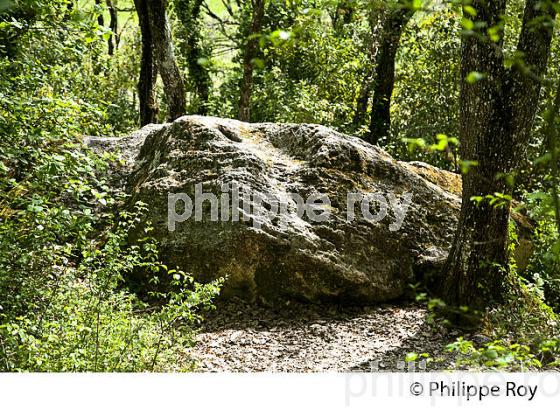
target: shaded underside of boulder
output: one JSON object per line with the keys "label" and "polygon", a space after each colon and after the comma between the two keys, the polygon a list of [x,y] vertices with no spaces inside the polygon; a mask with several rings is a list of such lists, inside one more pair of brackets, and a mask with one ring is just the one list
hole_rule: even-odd
{"label": "shaded underside of boulder", "polygon": [[[251,124],[211,117],[187,116],[168,124],[147,127],[111,145],[123,151],[129,167],[127,186],[133,200],[148,203],[147,220],[153,224],[153,233],[159,242],[161,259],[168,265],[193,273],[197,279],[205,281],[224,276],[228,278],[223,293],[272,303],[288,298],[317,302],[331,302],[355,304],[369,304],[399,298],[419,273],[442,264],[450,247],[460,208],[460,198],[448,188],[436,185],[438,180],[452,181],[454,177],[445,171],[429,168],[430,180],[421,175],[427,170],[419,164],[413,166],[396,161],[381,149],[354,137],[344,135],[323,126],[300,124]],[[264,198],[261,209],[245,211],[238,222],[230,219],[212,222],[209,202],[204,203],[201,221],[192,217],[175,225],[175,231],[168,230],[168,194],[186,194],[195,201],[195,185],[201,184],[204,193],[222,194],[233,182],[241,191]],[[377,195],[399,199],[411,193],[411,200],[401,226],[395,230],[396,218],[390,207],[385,218],[378,221],[367,218],[357,203],[353,218],[349,218],[348,194]],[[306,199],[314,194],[330,199],[328,219],[318,222],[299,212],[292,193]],[[276,212],[270,198],[276,198],[287,205],[284,212]]]}

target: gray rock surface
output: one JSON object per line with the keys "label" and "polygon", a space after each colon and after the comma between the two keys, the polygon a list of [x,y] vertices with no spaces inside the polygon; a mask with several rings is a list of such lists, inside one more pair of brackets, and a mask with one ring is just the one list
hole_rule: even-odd
{"label": "gray rock surface", "polygon": [[[162,260],[167,264],[192,273],[201,281],[227,275],[224,294],[272,303],[284,299],[355,304],[368,304],[399,298],[418,275],[442,265],[450,246],[460,208],[460,200],[452,186],[457,179],[453,174],[420,164],[410,165],[395,160],[381,149],[354,137],[344,135],[319,125],[267,124],[251,124],[210,117],[186,116],[170,124],[149,126],[121,140],[89,139],[89,144],[100,149],[121,149],[127,164],[127,187],[134,201],[141,200],[149,205],[148,218],[154,226],[154,234],[160,243]],[[187,193],[194,201],[195,185],[202,182],[203,192],[220,195],[222,185],[234,182],[241,190],[265,197],[265,207],[258,211],[250,210],[244,213],[240,221],[211,221],[208,201],[204,208],[202,222],[193,217],[177,224],[173,233],[168,228],[168,193]],[[355,208],[355,220],[348,219],[347,193],[377,194],[398,199],[407,194],[413,195],[400,229],[395,229],[397,218],[389,205],[387,217],[377,222],[365,217],[358,202]],[[297,205],[290,197],[295,192],[305,199],[313,194],[327,195],[330,200],[329,217],[320,223],[298,213]],[[287,204],[286,213],[275,212],[271,197]],[[371,212],[376,214],[373,202]]]}

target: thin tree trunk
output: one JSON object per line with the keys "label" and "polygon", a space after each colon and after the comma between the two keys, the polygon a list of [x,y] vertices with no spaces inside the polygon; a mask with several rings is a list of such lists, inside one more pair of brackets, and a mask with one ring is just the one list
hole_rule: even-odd
{"label": "thin tree trunk", "polygon": [[108,40],[108,54],[113,55],[117,47],[119,42],[118,37],[118,15],[117,10],[114,6],[112,0],[106,0],[107,5],[110,17],[109,27],[111,31],[111,34]]}
{"label": "thin tree trunk", "polygon": [[[200,45],[200,30],[198,26],[187,39],[190,52],[187,54],[189,70],[194,82],[200,102],[198,113],[202,115],[207,114],[207,106],[210,94],[211,80],[208,71],[200,62],[200,60],[206,57]],[[195,0],[193,11],[194,24],[196,27],[198,18],[200,14],[201,6],[204,0]]]}
{"label": "thin tree trunk", "polygon": [[183,80],[175,59],[172,42],[170,28],[166,12],[167,0],[148,0],[147,5],[151,32],[158,69],[164,85],[164,90],[168,106],[168,120],[171,121],[186,114],[186,109],[185,90]]}
{"label": "thin tree trunk", "polygon": [[365,74],[362,80],[358,94],[355,111],[352,123],[355,129],[361,126],[365,123],[368,106],[369,104],[372,87],[374,80],[373,78],[374,74],[373,70],[368,69]]}
{"label": "thin tree trunk", "polygon": [[[104,11],[103,7],[101,5],[101,0],[95,0],[95,10],[97,14],[97,22],[98,26],[103,27],[104,27],[105,24],[104,19],[104,14],[103,16]],[[94,75],[99,75],[102,70],[102,64],[99,63],[99,54],[96,52],[93,56],[94,65],[93,70]]]}
{"label": "thin tree trunk", "polygon": [[97,20],[99,26],[103,27],[104,25],[104,21],[103,12],[101,9],[101,0],[95,0],[95,3],[98,9],[98,13]]}
{"label": "thin tree trunk", "polygon": [[554,101],[547,114],[547,124],[545,133],[546,137],[546,144],[550,157],[551,183],[552,196],[557,233],[560,234],[560,199],[558,193],[558,188],[560,184],[559,176],[558,157],[558,130],[556,124],[560,110],[560,82],[558,82],[556,93]]}
{"label": "thin tree trunk", "polygon": [[147,4],[147,0],[134,0],[135,6],[137,11],[142,40],[142,52],[138,85],[138,93],[140,110],[140,125],[143,126],[148,124],[157,122],[157,115],[158,111],[155,92],[155,83],[157,76],[157,67],[154,60],[153,43],[149,20]]}
{"label": "thin tree trunk", "polygon": [[184,52],[187,62],[190,76],[197,94],[199,101],[197,113],[203,116],[207,114],[211,85],[211,79],[207,69],[201,64],[201,60],[207,57],[200,45],[200,29],[198,21],[202,5],[205,0],[175,0],[175,8],[177,15],[183,26],[185,41],[185,47]]}
{"label": "thin tree trunk", "polygon": [[265,0],[252,0],[252,20],[250,29],[246,36],[248,39],[243,56],[243,75],[240,86],[240,97],[238,118],[242,121],[249,121],[251,116],[251,102],[253,83],[254,60],[258,53],[259,39],[254,36],[260,33],[262,29],[262,22],[264,17],[265,5]]}
{"label": "thin tree trunk", "polygon": [[[528,0],[518,47],[523,54],[526,67],[532,69],[530,74],[516,67],[505,69],[501,41],[496,43],[478,35],[463,36],[462,44],[460,153],[463,160],[477,161],[478,165],[470,169],[463,177],[462,208],[454,242],[444,270],[448,276],[442,285],[442,295],[446,302],[453,306],[469,306],[475,309],[481,309],[493,302],[498,302],[502,299],[508,265],[508,224],[510,212],[509,202],[497,207],[484,200],[478,205],[470,198],[483,197],[497,193],[511,194],[512,190],[505,182],[503,176],[512,173],[525,156],[530,132],[537,107],[541,85],[541,77],[545,72],[552,36],[552,29],[534,23],[540,20],[554,20],[554,13],[546,7],[537,9],[538,0]],[[494,27],[500,24],[506,9],[506,0],[474,0],[471,5],[477,10],[476,20],[486,27]],[[485,79],[471,84],[466,79],[471,72],[485,73]]]}
{"label": "thin tree trunk", "polygon": [[384,20],[383,24],[380,44],[375,67],[375,79],[373,82],[373,99],[372,104],[369,135],[365,139],[372,144],[378,143],[381,138],[385,138],[389,135],[391,123],[390,112],[391,99],[393,91],[395,79],[395,60],[402,33],[406,25],[414,14],[414,10],[409,7],[399,4],[397,8],[390,10]]}
{"label": "thin tree trunk", "polygon": [[375,69],[379,46],[379,27],[381,16],[378,10],[372,10],[368,19],[370,30],[368,58],[369,61],[366,65],[366,70],[359,89],[353,121],[353,127],[358,128],[365,124],[367,111],[370,99],[373,84],[375,77]]}

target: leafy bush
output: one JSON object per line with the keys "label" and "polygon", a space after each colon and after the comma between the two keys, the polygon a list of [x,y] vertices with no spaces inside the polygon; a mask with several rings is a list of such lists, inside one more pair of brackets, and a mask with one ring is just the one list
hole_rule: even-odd
{"label": "leafy bush", "polygon": [[138,222],[142,208],[131,214],[124,212],[114,216],[109,209],[122,207],[122,199],[109,192],[105,179],[98,177],[107,173],[108,162],[65,138],[51,136],[46,145],[39,138],[34,145],[13,145],[3,163],[0,200],[0,292],[0,370],[66,371],[129,371],[168,368],[188,369],[190,364],[185,362],[184,351],[192,342],[192,328],[200,319],[201,309],[209,308],[219,289],[219,281],[204,285],[196,284],[189,275],[172,271],[174,289],[166,294],[151,295],[158,305],[147,306],[123,287],[126,275],[136,268],[155,273],[167,270],[158,263],[156,245],[147,237],[137,245],[127,245],[128,230]]}
{"label": "leafy bush", "polygon": [[[518,240],[515,225],[510,223],[510,251],[511,259],[507,281],[507,290],[503,303],[496,305],[484,312],[473,312],[467,305],[456,308],[449,307],[443,300],[436,298],[429,298],[426,293],[418,293],[418,285],[414,287],[417,300],[425,303],[429,312],[428,321],[431,325],[451,326],[449,315],[465,317],[468,324],[472,318],[476,318],[477,328],[463,329],[464,335],[448,345],[445,352],[441,352],[441,357],[430,358],[432,362],[445,363],[446,368],[477,369],[482,370],[495,369],[503,371],[521,371],[556,368],[560,367],[560,319],[547,303],[543,289],[543,281],[537,282],[520,275],[517,270],[513,256]],[[411,360],[416,360],[417,356],[410,352]]]}
{"label": "leafy bush", "polygon": [[[446,347],[449,352],[457,354],[455,364],[460,367],[465,366],[469,368],[494,369],[514,371],[523,371],[539,369],[543,367],[542,358],[552,350],[557,350],[558,342],[554,341],[541,345],[535,353],[529,346],[497,340],[487,343],[482,347],[476,348],[472,341],[465,340],[461,337]],[[554,362],[547,365],[553,366],[558,364]]]}
{"label": "leafy bush", "polygon": [[[96,155],[81,144],[83,134],[115,134],[128,131],[137,122],[132,97],[128,94],[135,63],[127,63],[125,52],[121,60],[102,57],[107,35],[90,16],[67,10],[67,1],[54,0],[43,2],[19,2],[31,8],[25,19],[1,19],[0,35],[11,38],[9,53],[0,56],[0,371],[101,371],[188,370],[192,366],[185,352],[192,343],[194,327],[219,291],[220,281],[204,285],[196,283],[190,275],[169,270],[158,262],[156,245],[149,237],[149,227],[144,233],[145,238],[136,244],[127,244],[128,231],[135,226],[144,210],[140,203],[133,213],[112,211],[123,208],[125,198],[110,189],[108,182],[109,169],[117,165],[117,155]],[[137,268],[155,275],[168,274],[173,278],[168,292],[151,295],[150,304],[143,302],[126,288],[125,277]]]}
{"label": "leafy bush", "polygon": [[150,370],[188,370],[192,365],[184,353],[193,343],[193,328],[201,319],[200,312],[211,307],[211,303],[219,290],[220,281],[202,285],[194,282],[192,277],[181,272],[166,271],[173,276],[171,292],[152,296],[161,302],[161,306],[148,305],[139,300],[122,286],[126,274],[139,268],[156,273],[167,268],[157,263],[156,245],[146,237],[141,246],[126,246],[127,233],[139,215],[121,212],[116,228],[108,232],[103,247],[90,243],[88,248],[82,250],[83,258],[77,267],[55,266],[43,273],[53,278],[34,291],[44,299],[22,315],[1,314],[0,331],[0,369],[11,371],[127,371]]}
{"label": "leafy bush", "polygon": [[554,309],[558,312],[560,311],[560,240],[554,220],[554,206],[552,202],[552,196],[545,192],[537,191],[527,195],[527,202],[531,216],[537,220],[537,224],[533,238],[533,242],[534,250],[527,271],[525,275],[530,282],[542,292],[544,300]]}
{"label": "leafy bush", "polygon": [[[423,138],[429,143],[438,143],[436,136],[442,134],[457,138],[459,120],[459,92],[458,85],[460,61],[460,32],[459,17],[452,10],[444,9],[412,20],[409,24],[403,36],[397,57],[396,73],[397,77],[393,98],[392,117],[392,138],[381,143],[392,154],[404,160],[418,160],[425,161],[445,169],[458,170],[456,157],[447,152],[439,152],[411,151],[402,143],[403,139]],[[457,151],[457,146],[450,146],[451,151]]]}

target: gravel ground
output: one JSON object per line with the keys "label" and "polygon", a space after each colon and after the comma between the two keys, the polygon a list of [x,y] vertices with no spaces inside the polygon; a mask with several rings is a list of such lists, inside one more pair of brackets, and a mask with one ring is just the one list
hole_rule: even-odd
{"label": "gravel ground", "polygon": [[[357,308],[307,305],[290,303],[280,309],[274,309],[251,305],[238,300],[220,304],[217,310],[209,315],[198,336],[198,343],[189,354],[198,362],[198,372],[295,372],[404,371],[404,358],[408,352],[428,353],[432,356],[441,356],[445,346],[459,335],[440,328],[436,329],[426,323],[427,311],[423,308],[414,304],[396,305],[383,305]],[[427,370],[441,369],[446,364],[429,365]]]}

